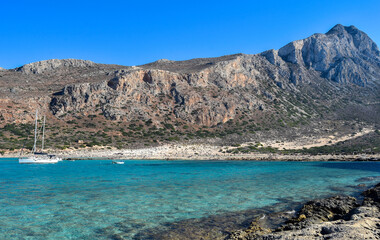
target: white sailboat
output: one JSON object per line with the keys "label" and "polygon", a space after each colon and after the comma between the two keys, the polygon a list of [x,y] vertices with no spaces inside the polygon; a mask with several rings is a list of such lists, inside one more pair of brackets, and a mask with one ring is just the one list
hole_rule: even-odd
{"label": "white sailboat", "polygon": [[45,116],[44,116],[42,132],[42,138],[41,151],[37,153],[37,131],[38,121],[37,123],[38,115],[38,110],[36,110],[35,128],[34,137],[34,144],[32,152],[33,154],[32,156],[22,157],[21,158],[22,153],[22,151],[20,155],[19,162],[21,164],[41,164],[52,163],[56,163],[63,160],[55,155],[48,154],[43,152],[44,148],[44,144],[45,124]]}
{"label": "white sailboat", "polygon": [[112,161],[112,164],[124,164],[124,161]]}

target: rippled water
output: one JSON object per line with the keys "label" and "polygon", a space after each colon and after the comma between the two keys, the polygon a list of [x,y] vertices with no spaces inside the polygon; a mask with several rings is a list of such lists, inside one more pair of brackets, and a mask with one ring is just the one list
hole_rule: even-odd
{"label": "rippled water", "polygon": [[[111,234],[123,233],[123,237],[132,238],[136,234],[147,229],[158,227],[165,223],[237,211],[259,208],[283,202],[298,202],[339,193],[352,194],[361,191],[354,187],[360,183],[359,178],[380,175],[380,162],[265,162],[241,161],[128,161],[123,165],[112,165],[110,161],[65,161],[52,165],[21,165],[14,159],[0,159],[0,239],[109,239]],[[375,184],[373,180],[365,184]]]}

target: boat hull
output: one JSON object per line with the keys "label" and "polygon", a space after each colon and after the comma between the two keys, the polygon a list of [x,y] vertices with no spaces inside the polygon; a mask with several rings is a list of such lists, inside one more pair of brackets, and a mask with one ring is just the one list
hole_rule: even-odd
{"label": "boat hull", "polygon": [[124,162],[120,161],[113,161],[112,164],[124,164]]}
{"label": "boat hull", "polygon": [[50,158],[34,157],[28,157],[26,158],[20,158],[19,161],[20,164],[53,164],[58,162],[62,160],[61,158],[55,157]]}

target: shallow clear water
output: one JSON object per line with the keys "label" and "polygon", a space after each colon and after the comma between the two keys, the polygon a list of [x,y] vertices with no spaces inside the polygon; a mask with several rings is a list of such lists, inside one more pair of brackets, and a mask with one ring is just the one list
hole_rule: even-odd
{"label": "shallow clear water", "polygon": [[[65,161],[52,165],[19,165],[16,159],[0,159],[0,239],[108,239],[106,232],[118,225],[118,231],[123,231],[130,239],[138,232],[148,228],[157,227],[164,223],[219,214],[228,212],[259,208],[282,202],[298,202],[339,193],[352,194],[361,191],[355,187],[359,178],[380,175],[380,162],[270,162],[234,161],[128,161],[123,165],[112,165],[110,161]],[[364,182],[369,185],[376,182]]]}

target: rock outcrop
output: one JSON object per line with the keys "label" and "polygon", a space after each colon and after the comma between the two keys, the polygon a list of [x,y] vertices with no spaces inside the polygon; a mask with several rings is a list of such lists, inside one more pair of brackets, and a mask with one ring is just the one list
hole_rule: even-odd
{"label": "rock outcrop", "polygon": [[363,202],[363,205],[366,206],[375,206],[379,208],[380,210],[380,183],[375,186],[375,187],[370,189],[366,191],[362,194],[365,198]]}
{"label": "rock outcrop", "polygon": [[297,239],[308,239],[312,240],[327,239],[379,239],[380,233],[380,183],[374,187],[364,192],[365,199],[361,205],[357,203],[355,198],[351,197],[339,196],[326,199],[317,200],[309,202],[298,212],[297,217],[290,220],[283,226],[277,229],[267,229],[263,231],[261,226],[256,227],[257,231],[252,231],[252,229],[248,229],[244,231],[238,231],[231,234],[227,239],[252,240],[265,240],[282,239],[286,240]]}
{"label": "rock outcrop", "polygon": [[24,65],[16,69],[16,71],[19,71],[26,74],[35,74],[50,73],[54,71],[58,71],[69,70],[74,67],[75,68],[85,68],[92,67],[96,64],[93,62],[88,60],[66,59],[50,59],[52,60],[48,60],[36,62]]}
{"label": "rock outcrop", "polygon": [[[184,74],[155,69],[149,70],[141,68],[137,68],[126,71],[118,71],[115,77],[110,80],[94,84],[78,84],[65,87],[61,95],[55,96],[50,104],[50,108],[55,115],[59,117],[63,115],[68,111],[75,113],[89,112],[98,110],[110,119],[130,121],[134,119],[145,120],[151,119],[159,121],[167,114],[171,117],[191,123],[209,126],[225,122],[234,118],[237,109],[258,110],[263,104],[262,100],[250,95],[247,91],[241,93],[232,90],[237,86],[254,88],[254,81],[239,72],[235,72],[233,68],[223,73],[236,80],[232,85],[222,81],[215,84],[210,84],[210,75],[216,73],[209,70],[191,74]],[[221,91],[217,84],[231,90],[230,94],[226,91]],[[245,98],[245,105],[237,106]],[[251,86],[247,86],[246,81],[250,81]]]}
{"label": "rock outcrop", "polygon": [[301,229],[316,223],[320,223],[334,220],[339,219],[343,219],[345,215],[346,215],[355,208],[357,208],[359,205],[354,197],[342,196],[331,197],[331,198],[315,200],[309,202],[305,204],[299,212],[297,217],[288,221],[288,223],[281,228],[284,230]]}

